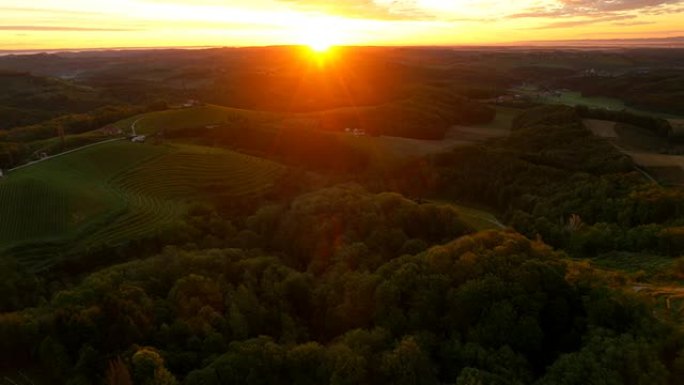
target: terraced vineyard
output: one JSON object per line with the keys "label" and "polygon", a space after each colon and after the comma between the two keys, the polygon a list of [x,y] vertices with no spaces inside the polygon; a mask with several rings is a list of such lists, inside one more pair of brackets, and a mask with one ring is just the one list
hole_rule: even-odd
{"label": "terraced vineyard", "polygon": [[134,144],[127,142],[115,142],[94,147],[42,162],[14,172],[0,182],[0,253],[12,255],[35,271],[49,268],[57,259],[106,246],[115,246],[124,242],[152,235],[163,230],[183,215],[192,202],[208,199],[218,191],[223,197],[255,193],[268,188],[283,170],[282,166],[266,160],[234,152],[204,147],[175,145],[157,146]]}
{"label": "terraced vineyard", "polygon": [[117,174],[163,154],[169,150],[162,147],[144,147],[121,141],[109,143],[50,159],[12,172],[0,182],[0,251],[16,256],[33,268],[42,268],[50,265],[50,261],[61,253],[64,245],[76,239],[87,229],[103,225],[114,213],[126,211],[126,204],[115,192],[109,182]]}
{"label": "terraced vineyard", "polygon": [[[3,244],[37,237],[46,236],[66,230],[68,221],[67,209],[68,205],[66,195],[63,191],[57,190],[50,192],[50,185],[42,181],[30,178],[25,178],[14,183],[0,185],[0,202],[4,203],[0,207],[0,236]],[[34,223],[28,218],[40,218],[41,220]],[[9,204],[5,202],[20,202],[20,204]]]}
{"label": "terraced vineyard", "polygon": [[142,234],[151,234],[162,230],[182,215],[192,202],[211,198],[212,191],[220,191],[222,195],[237,196],[261,192],[268,188],[283,170],[282,166],[267,160],[230,151],[197,146],[175,145],[173,151],[117,176],[111,183],[128,203],[129,210],[110,224],[93,233],[81,242],[81,247],[92,247],[105,243],[114,244],[134,238]]}
{"label": "terraced vineyard", "polygon": [[104,145],[88,148],[81,151],[52,159],[12,172],[0,182],[0,245],[4,246],[40,238],[57,238],[62,237],[88,221],[96,218],[104,211],[110,210],[117,200],[107,183],[112,176],[167,151],[159,147],[144,148],[125,142],[115,142]]}
{"label": "terraced vineyard", "polygon": [[131,191],[139,191],[145,194],[177,199],[186,199],[190,196],[202,193],[208,187],[220,187],[227,190],[233,195],[240,195],[257,191],[268,187],[274,178],[283,168],[272,161],[227,150],[187,145],[175,145],[177,151],[155,160],[120,176],[117,183],[121,186]]}

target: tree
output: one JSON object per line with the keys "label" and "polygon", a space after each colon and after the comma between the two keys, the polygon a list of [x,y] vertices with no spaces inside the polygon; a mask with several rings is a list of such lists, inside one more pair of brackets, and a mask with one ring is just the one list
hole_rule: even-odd
{"label": "tree", "polygon": [[107,371],[105,375],[105,385],[133,385],[133,382],[128,367],[120,357],[117,358],[109,361]]}
{"label": "tree", "polygon": [[413,337],[409,336],[402,339],[392,351],[384,354],[382,361],[382,371],[385,377],[385,382],[389,384],[404,385],[433,385],[440,384],[436,377],[436,371],[431,362],[429,356],[424,353]]}
{"label": "tree", "polygon": [[155,349],[148,347],[143,347],[138,349],[132,358],[133,372],[136,384],[145,385],[173,385],[177,384],[175,377],[165,368],[163,359]]}
{"label": "tree", "polygon": [[66,348],[59,342],[48,335],[41,343],[38,351],[41,362],[48,370],[51,376],[55,380],[62,380],[66,378],[71,368],[71,359]]}

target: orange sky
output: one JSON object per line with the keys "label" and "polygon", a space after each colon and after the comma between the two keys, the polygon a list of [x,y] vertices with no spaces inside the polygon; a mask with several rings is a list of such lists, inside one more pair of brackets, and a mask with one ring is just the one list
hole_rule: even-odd
{"label": "orange sky", "polygon": [[0,50],[119,47],[170,46],[240,46],[294,44],[408,45],[444,45],[500,43],[537,40],[662,37],[684,36],[684,0],[408,0],[137,0],[0,0]]}

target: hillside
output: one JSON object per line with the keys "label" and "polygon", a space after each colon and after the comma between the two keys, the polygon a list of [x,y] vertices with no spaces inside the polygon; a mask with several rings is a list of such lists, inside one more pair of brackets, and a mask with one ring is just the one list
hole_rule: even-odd
{"label": "hillside", "polygon": [[196,146],[162,146],[144,145],[121,141],[96,146],[35,164],[11,173],[0,181],[0,196],[4,202],[0,209],[0,243],[5,254],[17,257],[19,261],[36,271],[48,268],[67,256],[90,252],[106,246],[112,246],[157,234],[172,225],[195,203],[211,201],[217,194],[224,198],[258,193],[267,189],[282,171],[282,167],[265,160],[229,151]]}
{"label": "hillside", "polygon": [[110,100],[101,97],[98,91],[91,88],[77,85],[58,79],[35,76],[27,73],[0,71],[0,116],[4,118],[0,120],[0,130],[21,126],[31,125],[64,114],[88,111],[112,102]]}

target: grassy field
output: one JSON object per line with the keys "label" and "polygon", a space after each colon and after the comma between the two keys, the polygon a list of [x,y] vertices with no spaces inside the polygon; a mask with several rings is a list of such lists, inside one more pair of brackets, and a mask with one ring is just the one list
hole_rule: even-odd
{"label": "grassy field", "polygon": [[164,153],[166,149],[159,147],[144,147],[125,142],[113,142],[51,159],[14,171],[0,181],[0,198],[4,204],[0,208],[0,244],[4,250],[13,249],[21,251],[32,259],[24,261],[33,267],[40,268],[48,261],[43,261],[39,254],[32,251],[30,245],[38,242],[51,249],[65,240],[74,239],[88,227],[106,222],[113,214],[126,211],[126,202],[119,197],[108,181],[119,173]]}
{"label": "grassy field", "polygon": [[647,152],[630,152],[632,151],[626,153],[631,156],[636,164],[646,167],[677,167],[684,169],[684,155],[675,155],[659,154]]}
{"label": "grassy field", "polygon": [[671,114],[654,111],[650,111],[627,106],[623,100],[616,98],[596,96],[584,96],[581,92],[573,91],[568,91],[560,92],[559,96],[550,95],[548,96],[539,96],[539,90],[535,87],[520,87],[510,90],[518,94],[531,96],[534,101],[547,104],[561,104],[571,106],[583,105],[592,108],[596,108],[616,111],[620,111],[624,110],[633,113],[643,115],[648,115],[668,119],[675,119],[679,116]]}
{"label": "grassy field", "polygon": [[205,106],[159,111],[136,116],[120,121],[114,125],[126,132],[130,132],[131,127],[135,122],[136,134],[150,135],[158,132],[184,128],[200,127],[204,126],[221,124],[222,125],[243,122],[247,120],[265,122],[277,120],[277,116],[269,113],[210,105]]}
{"label": "grassy field", "polygon": [[662,185],[671,186],[684,186],[684,154],[684,146],[680,144],[673,144],[666,139],[644,129],[630,125],[609,121],[584,119],[583,124],[597,136],[604,138],[611,143],[619,150],[631,157],[635,164],[647,172],[649,176]]}
{"label": "grassy field", "polygon": [[496,107],[497,115],[491,123],[469,126],[455,126],[448,130],[444,139],[440,140],[427,140],[385,136],[363,136],[357,137],[350,135],[340,134],[346,136],[348,140],[359,146],[374,156],[375,163],[391,161],[393,159],[424,156],[448,151],[456,147],[470,145],[490,139],[504,137],[509,135],[512,121],[520,110],[506,107]]}
{"label": "grassy field", "polygon": [[562,92],[560,97],[551,97],[543,98],[542,101],[548,103],[552,103],[563,104],[572,106],[583,105],[590,107],[601,108],[611,110],[624,110],[626,107],[623,101],[619,99],[606,97],[593,97],[583,96],[581,92],[568,91],[570,92]]}
{"label": "grassy field", "polygon": [[572,106],[582,105],[594,108],[601,108],[611,110],[622,110],[626,108],[624,102],[620,99],[605,97],[596,97],[584,96],[581,92],[571,91],[566,91],[560,92],[556,95],[542,96],[541,92],[538,87],[531,85],[524,87],[518,87],[510,90],[517,94],[529,96],[534,100],[541,103],[552,104],[562,104]]}
{"label": "grassy field", "polygon": [[91,144],[109,140],[120,136],[103,134],[98,130],[92,130],[81,134],[67,135],[64,138],[64,143],[62,143],[61,139],[58,137],[35,141],[27,144],[27,145],[32,153],[37,154],[44,152],[49,155],[52,155],[71,150]]}
{"label": "grassy field", "polygon": [[268,188],[283,170],[282,166],[263,159],[229,151],[197,146],[166,145],[160,146],[137,144],[123,141],[104,144],[38,163],[11,173],[0,181],[0,246],[0,251],[14,256],[36,272],[48,268],[58,259],[74,253],[85,252],[106,245],[111,246],[157,233],[183,215],[191,203],[209,199],[219,191],[222,197],[256,193]]}

